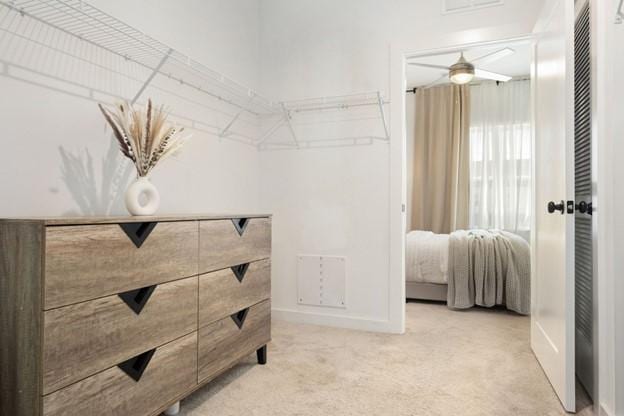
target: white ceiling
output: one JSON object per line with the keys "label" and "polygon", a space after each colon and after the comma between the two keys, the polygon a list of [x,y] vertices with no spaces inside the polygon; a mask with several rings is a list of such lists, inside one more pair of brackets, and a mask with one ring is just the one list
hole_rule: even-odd
{"label": "white ceiling", "polygon": [[[520,44],[498,44],[494,46],[480,47],[464,51],[464,56],[468,61],[507,47],[513,49],[516,53],[504,57],[494,62],[484,65],[477,65],[478,68],[515,77],[522,76],[528,76],[530,67],[531,57],[531,45],[528,43]],[[406,73],[407,79],[407,86],[410,88],[427,85],[446,74],[445,71],[429,68],[425,68],[412,65],[407,65]],[[449,66],[456,62],[460,56],[459,52],[442,54],[415,58],[410,58],[407,62],[416,62],[439,65]]]}

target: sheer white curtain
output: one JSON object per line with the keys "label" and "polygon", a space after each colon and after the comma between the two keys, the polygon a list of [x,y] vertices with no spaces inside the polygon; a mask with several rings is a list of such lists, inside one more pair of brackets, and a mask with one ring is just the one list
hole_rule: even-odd
{"label": "sheer white curtain", "polygon": [[470,156],[470,228],[495,228],[515,232],[528,238],[530,228],[531,166],[530,81],[523,80],[504,83],[486,82],[471,87]]}

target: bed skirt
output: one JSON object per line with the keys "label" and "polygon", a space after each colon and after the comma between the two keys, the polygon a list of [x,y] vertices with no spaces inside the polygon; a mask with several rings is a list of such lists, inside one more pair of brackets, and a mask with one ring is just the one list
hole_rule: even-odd
{"label": "bed skirt", "polygon": [[448,286],[447,284],[425,283],[420,282],[406,281],[406,298],[409,299],[430,300],[447,302],[447,292]]}

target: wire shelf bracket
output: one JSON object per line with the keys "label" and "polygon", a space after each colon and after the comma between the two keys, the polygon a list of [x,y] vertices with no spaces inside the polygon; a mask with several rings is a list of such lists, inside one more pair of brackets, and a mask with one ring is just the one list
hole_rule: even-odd
{"label": "wire shelf bracket", "polygon": [[[338,96],[328,96],[281,102],[282,118],[272,128],[267,131],[257,143],[258,150],[275,150],[296,149],[320,147],[335,147],[354,146],[372,143],[376,141],[389,142],[390,134],[384,107],[391,102],[385,101],[380,91],[369,92]],[[371,135],[328,138],[303,139],[295,130],[293,120],[297,115],[317,113],[337,112],[345,110],[366,108],[365,107],[378,108],[378,117],[381,122],[384,134],[379,136]],[[272,142],[268,140],[283,125],[287,125],[292,142]]]}
{"label": "wire shelf bracket", "polygon": [[135,104],[145,90],[157,74],[162,67],[173,51],[174,50],[170,48],[168,52],[164,55],[162,59],[154,69],[138,91],[132,99],[130,104]]}
{"label": "wire shelf bracket", "polygon": [[380,92],[378,90],[377,93],[377,103],[379,108],[381,120],[382,120],[386,140],[390,141],[390,135],[385,115],[384,106],[384,102]]}
{"label": "wire shelf bracket", "polygon": [[283,111],[284,121],[287,126],[291,136],[293,140],[296,147],[299,148],[299,142],[296,134],[292,124],[292,115],[290,111],[286,109],[285,103],[281,103],[282,111]]}

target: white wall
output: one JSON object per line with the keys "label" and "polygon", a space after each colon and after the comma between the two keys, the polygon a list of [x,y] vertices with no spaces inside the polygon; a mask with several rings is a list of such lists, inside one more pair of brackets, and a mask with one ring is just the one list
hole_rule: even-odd
{"label": "white wall", "polygon": [[[273,290],[273,307],[279,315],[288,319],[377,330],[402,330],[395,325],[402,306],[390,304],[391,279],[401,278],[391,270],[390,252],[392,215],[399,215],[390,182],[392,171],[401,168],[391,161],[390,145],[380,143],[369,146],[261,153],[262,208],[274,213]],[[402,69],[391,66],[390,57],[392,48],[414,51],[455,44],[519,36],[531,31],[541,1],[507,1],[505,6],[478,11],[471,14],[441,15],[439,1],[315,0],[261,0],[261,86],[279,99],[303,98],[380,89],[385,96],[389,96],[391,77],[402,77]],[[338,310],[296,305],[296,254],[332,254],[348,256],[347,310]],[[394,126],[404,108],[401,96],[393,96],[391,108]],[[400,144],[403,125],[393,129],[393,140]]]}
{"label": "white wall", "polygon": [[624,69],[624,58],[621,47],[624,41],[624,25],[613,25],[617,0],[609,1],[594,1],[594,31],[597,60],[596,69],[598,82],[596,94],[597,110],[596,125],[599,148],[597,165],[599,173],[597,199],[599,250],[598,256],[599,268],[598,274],[599,284],[600,348],[599,352],[600,368],[600,393],[602,409],[610,416],[624,416],[624,302],[624,279],[624,247],[621,242],[621,236],[624,231],[624,221],[618,209],[624,202],[624,167],[621,162],[624,146],[620,133],[624,128],[624,120],[621,116],[621,110],[624,106],[624,81],[619,75]]}
{"label": "white wall", "polygon": [[[3,25],[10,21],[20,33],[54,45],[78,57],[74,58],[4,34],[0,35],[0,71],[2,138],[3,149],[0,155],[1,195],[0,216],[88,214],[126,214],[121,197],[131,173],[126,160],[121,161],[110,139],[110,134],[96,105],[97,101],[114,102],[116,96],[131,99],[149,73],[106,53],[34,24],[28,18],[3,19]],[[187,0],[182,8],[179,2],[160,0],[109,1],[91,0],[92,4],[213,68],[224,72],[239,81],[256,87],[259,81],[258,0],[223,1]],[[161,193],[161,213],[218,212],[229,211],[250,212],[258,209],[259,158],[255,148],[226,140],[221,143],[209,134],[197,132],[178,158],[167,161],[154,172],[153,181]],[[183,125],[195,120],[224,125],[228,114],[201,109],[185,100],[149,87],[140,101],[150,97],[167,104]],[[166,86],[186,95],[185,89],[170,85],[157,78],[154,85]],[[121,75],[94,65],[85,60],[120,71]],[[198,95],[187,94],[193,99],[200,99]],[[111,178],[116,178],[117,184],[110,184]]]}

